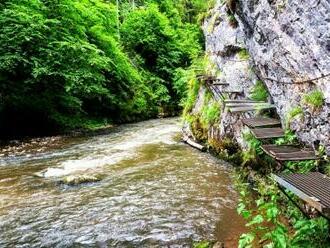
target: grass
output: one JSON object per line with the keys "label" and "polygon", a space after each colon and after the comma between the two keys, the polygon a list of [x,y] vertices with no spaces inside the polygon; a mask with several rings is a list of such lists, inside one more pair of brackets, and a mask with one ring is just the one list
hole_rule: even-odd
{"label": "grass", "polygon": [[266,87],[263,83],[262,81],[258,80],[254,86],[250,93],[250,97],[252,100],[259,101],[267,101],[268,95],[268,91]]}
{"label": "grass", "polygon": [[315,90],[310,93],[306,95],[305,95],[303,99],[305,103],[314,108],[319,108],[323,106],[324,102],[324,95],[321,91],[317,90]]}
{"label": "grass", "polygon": [[286,120],[286,126],[288,127],[291,121],[296,118],[298,117],[302,117],[303,115],[303,111],[302,107],[298,106],[293,108],[292,108],[288,114],[287,113]]}

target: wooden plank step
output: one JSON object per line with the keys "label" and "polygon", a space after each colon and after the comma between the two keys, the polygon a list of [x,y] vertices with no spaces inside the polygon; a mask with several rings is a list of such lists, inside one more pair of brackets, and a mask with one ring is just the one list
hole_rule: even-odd
{"label": "wooden plank step", "polygon": [[317,160],[319,156],[317,156],[312,148],[299,148],[294,146],[280,145],[281,146],[275,145],[263,145],[261,147],[264,152],[273,158],[278,161],[292,161],[313,160]]}
{"label": "wooden plank step", "polygon": [[269,152],[273,154],[277,153],[281,154],[282,153],[293,153],[302,151],[305,152],[311,152],[315,151],[313,149],[308,147],[302,148],[296,147],[298,146],[288,145],[278,145],[271,144],[267,145],[263,145],[262,148],[263,148],[265,152]]}
{"label": "wooden plank step", "polygon": [[227,109],[232,113],[247,112],[261,110],[273,109],[276,108],[275,105],[270,105],[271,104],[267,105],[261,106],[256,106],[240,107],[233,107]]}
{"label": "wooden plank step", "polygon": [[278,184],[292,192],[311,206],[318,210],[320,212],[326,214],[330,214],[330,178],[318,172],[312,172],[304,174],[291,174],[287,175],[281,174],[277,175],[273,175],[273,177]]}
{"label": "wooden plank step", "polygon": [[281,122],[277,119],[262,117],[254,117],[256,118],[252,118],[244,119],[242,120],[243,124],[251,128],[262,127],[272,126],[276,126],[281,125]]}
{"label": "wooden plank step", "polygon": [[264,139],[275,138],[284,137],[285,133],[283,129],[278,127],[276,128],[259,128],[251,129],[251,133],[258,139]]}
{"label": "wooden plank step", "polygon": [[279,161],[298,161],[311,160],[315,160],[319,159],[315,154],[315,152],[304,152],[300,151],[300,152],[285,154],[276,154],[275,159]]}

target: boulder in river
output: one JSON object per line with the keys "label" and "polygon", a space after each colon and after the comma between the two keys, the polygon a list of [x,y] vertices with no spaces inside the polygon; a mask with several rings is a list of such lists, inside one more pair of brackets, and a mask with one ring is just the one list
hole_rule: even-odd
{"label": "boulder in river", "polygon": [[72,186],[74,186],[87,183],[92,183],[96,182],[101,181],[101,178],[96,176],[90,175],[72,175],[64,177],[61,181],[61,183]]}

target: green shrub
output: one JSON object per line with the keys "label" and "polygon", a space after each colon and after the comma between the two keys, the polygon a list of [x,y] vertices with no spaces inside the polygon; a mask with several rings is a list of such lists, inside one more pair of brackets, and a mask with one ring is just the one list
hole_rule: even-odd
{"label": "green shrub", "polygon": [[249,96],[252,100],[259,101],[266,101],[268,97],[268,91],[266,87],[262,81],[258,80],[252,89]]}
{"label": "green shrub", "polygon": [[215,123],[219,121],[220,117],[221,111],[219,103],[214,103],[206,105],[203,109],[202,116],[203,121],[205,125],[210,126],[214,125]]}
{"label": "green shrub", "polygon": [[188,83],[189,83],[188,87],[189,87],[187,99],[185,102],[184,115],[189,113],[193,108],[195,103],[198,96],[199,88],[200,90],[200,85],[199,81],[194,78],[190,79]]}
{"label": "green shrub", "polygon": [[319,108],[323,106],[324,102],[324,95],[321,91],[317,90],[316,90],[304,96],[304,102],[311,106],[311,107],[315,108]]}
{"label": "green shrub", "polygon": [[327,174],[330,178],[330,163],[328,163],[325,168],[326,175]]}
{"label": "green shrub", "polygon": [[84,123],[75,120],[101,119],[106,118],[114,122],[128,121],[156,116],[158,110],[165,106],[175,106],[179,110],[179,104],[186,95],[187,86],[175,82],[178,68],[187,69],[202,52],[204,41],[201,29],[197,23],[197,16],[209,8],[209,3],[201,0],[187,1],[182,0],[176,1],[172,0],[160,1],[154,0],[136,1],[134,5],[129,1],[120,1],[119,12],[114,1],[92,0],[59,0],[55,1],[45,0],[7,0],[0,4],[0,50],[0,93],[6,97],[1,98],[0,107],[0,129],[0,135],[11,132],[16,135],[21,132],[27,135],[26,130],[33,130],[40,135],[40,127],[47,128],[49,132],[66,129],[83,127]]}

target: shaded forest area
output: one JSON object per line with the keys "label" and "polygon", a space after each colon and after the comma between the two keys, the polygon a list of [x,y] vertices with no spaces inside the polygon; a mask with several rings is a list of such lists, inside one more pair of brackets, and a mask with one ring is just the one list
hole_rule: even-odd
{"label": "shaded forest area", "polygon": [[74,129],[88,129],[113,123],[129,122],[154,117],[161,113],[172,113],[180,110],[180,103],[186,92],[187,83],[180,78],[184,69],[189,67],[203,52],[204,42],[200,24],[210,4],[207,0],[149,0],[141,1],[67,0],[3,0],[0,5],[0,138],[10,138],[28,135],[46,135]]}

